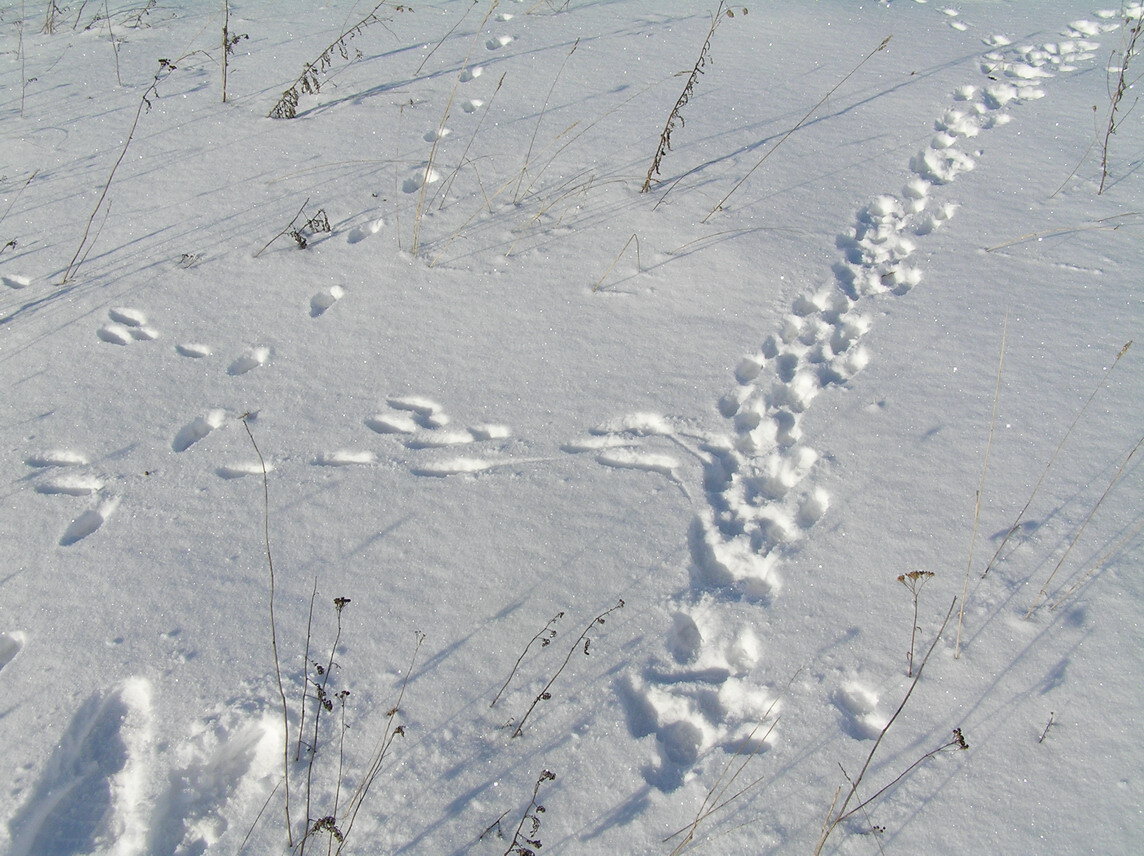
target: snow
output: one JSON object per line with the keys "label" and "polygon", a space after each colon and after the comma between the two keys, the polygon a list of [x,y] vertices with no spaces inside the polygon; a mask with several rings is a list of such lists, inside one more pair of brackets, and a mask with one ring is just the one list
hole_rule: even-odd
{"label": "snow", "polygon": [[[1140,645],[1144,395],[1141,338],[1139,115],[1112,137],[1105,193],[1093,127],[1107,122],[1109,72],[1141,7],[1094,8],[1079,2],[794,2],[730,7],[649,194],[639,193],[661,132],[710,25],[710,8],[652,0],[390,3],[334,53],[292,120],[266,118],[295,75],[374,5],[231,2],[227,103],[220,103],[221,4],[67,3],[49,34],[42,3],[1,8],[0,361],[3,497],[0,638],[1,853],[38,855],[289,853],[284,767],[289,767],[291,835],[332,817],[305,845],[349,853],[518,854],[536,838],[546,854],[813,853],[835,817],[821,853],[1128,853],[1140,848],[1144,651]],[[898,576],[932,571],[915,604]]]}

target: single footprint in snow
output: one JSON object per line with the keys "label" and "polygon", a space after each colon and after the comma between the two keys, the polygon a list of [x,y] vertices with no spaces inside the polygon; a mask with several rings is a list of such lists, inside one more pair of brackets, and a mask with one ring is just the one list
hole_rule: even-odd
{"label": "single footprint in snow", "polygon": [[[228,465],[224,465],[216,469],[216,473],[219,477],[230,480],[241,478],[250,475],[263,475],[264,471],[263,464],[257,461],[245,461]],[[268,462],[265,466],[265,473],[271,472],[275,468]]]}
{"label": "single footprint in snow", "polygon": [[491,51],[499,50],[510,44],[514,40],[514,36],[504,35],[502,36],[490,38],[486,43],[486,48]]}
{"label": "single footprint in snow", "polygon": [[834,692],[832,700],[842,715],[842,725],[847,734],[856,739],[874,739],[880,734],[890,718],[877,710],[879,698],[877,694],[860,683],[851,681],[845,684]]}
{"label": "single footprint in snow", "polygon": [[26,642],[26,636],[22,632],[16,631],[0,633],[0,670],[3,670],[7,665],[13,661],[23,648]]}
{"label": "single footprint in snow", "polygon": [[143,852],[147,825],[142,792],[152,761],[151,686],[144,678],[131,678],[107,693],[96,693],[81,706],[45,767],[42,778],[11,821],[12,856],[38,856],[42,854],[129,853]]}
{"label": "single footprint in snow", "polygon": [[270,355],[270,348],[263,346],[256,346],[250,348],[241,356],[231,363],[227,370],[227,375],[238,376],[265,365]]}
{"label": "single footprint in snow", "polygon": [[472,457],[458,457],[445,460],[418,465],[411,468],[411,472],[415,475],[433,477],[444,477],[452,475],[473,474],[485,471],[497,466],[510,464],[515,462],[509,461],[499,463]]}
{"label": "single footprint in snow", "polygon": [[72,466],[85,465],[89,462],[87,456],[82,453],[67,449],[50,449],[39,453],[31,455],[26,459],[26,463],[29,467],[42,468],[67,467]]}
{"label": "single footprint in snow", "polygon": [[347,238],[347,242],[351,244],[356,244],[381,231],[385,227],[385,222],[384,218],[377,218],[362,226],[352,228],[348,233]]}
{"label": "single footprint in snow", "polygon": [[62,535],[59,542],[61,546],[71,546],[89,536],[102,527],[117,508],[119,503],[119,497],[108,494],[101,494],[93,507],[88,509],[75,518]]}
{"label": "single footprint in snow", "polygon": [[7,274],[0,276],[0,281],[4,286],[16,290],[27,288],[32,282],[32,278],[27,276],[14,274]]}
{"label": "single footprint in snow", "polygon": [[176,352],[181,356],[194,359],[198,359],[208,357],[213,353],[212,348],[208,345],[200,343],[185,343],[176,345]]}
{"label": "single footprint in snow", "polygon": [[226,411],[221,409],[212,409],[205,414],[196,418],[179,430],[172,443],[172,447],[175,452],[183,452],[206,437],[214,430],[220,427],[225,423],[227,416]]}
{"label": "single footprint in snow", "polygon": [[416,169],[404,182],[402,186],[403,191],[408,194],[415,193],[424,186],[436,183],[440,180],[440,173],[426,164]]}
{"label": "single footprint in snow", "polygon": [[39,482],[34,489],[39,493],[46,494],[61,494],[75,496],[86,496],[97,492],[103,488],[104,482],[102,478],[93,474],[79,473],[64,473]]}
{"label": "single footprint in snow", "polygon": [[97,331],[97,336],[104,342],[120,345],[127,345],[134,341],[150,341],[158,338],[158,332],[148,325],[146,316],[141,311],[130,308],[113,308],[108,311],[109,322],[101,326]]}
{"label": "single footprint in snow", "polygon": [[373,464],[377,462],[377,458],[375,454],[369,451],[357,450],[346,450],[342,449],[320,454],[316,458],[314,463],[319,466],[335,467]]}
{"label": "single footprint in snow", "polygon": [[345,290],[338,285],[334,285],[317,293],[310,298],[310,316],[316,318],[323,314],[345,295]]}

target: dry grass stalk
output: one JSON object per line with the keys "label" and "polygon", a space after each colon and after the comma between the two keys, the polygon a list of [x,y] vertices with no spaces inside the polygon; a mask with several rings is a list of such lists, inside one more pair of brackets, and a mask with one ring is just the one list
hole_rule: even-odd
{"label": "dry grass stalk", "polygon": [[177,69],[177,64],[191,54],[186,54],[173,61],[166,59],[160,59],[158,68],[151,83],[142,94],[129,131],[118,156],[101,190],[96,203],[87,221],[79,244],[61,279],[60,284],[66,284],[73,279],[82,263],[81,254],[86,258],[85,248],[90,251],[88,245],[92,226],[108,195],[111,184],[130,147],[144,111],[151,108],[151,97],[157,97],[159,84]]}
{"label": "dry grass stalk", "polygon": [[911,636],[910,647],[907,655],[908,667],[907,677],[913,677],[913,663],[917,629],[918,601],[921,590],[928,581],[934,577],[934,573],[926,571],[913,571],[898,576],[897,581],[903,584],[910,592],[912,596],[913,616],[911,627]]}
{"label": "dry grass stalk", "polygon": [[522,717],[513,733],[514,738],[522,736],[524,725],[539,703],[551,699],[550,689],[563,671],[567,667],[573,656],[577,651],[582,649],[584,654],[588,656],[591,642],[589,634],[596,626],[605,624],[608,616],[617,611],[624,608],[624,602],[621,598],[616,605],[606,610],[591,621],[573,643],[564,661],[551,677],[545,686],[532,702],[527,711]]}
{"label": "dry grass stalk", "polygon": [[538,133],[553,92],[567,64],[579,45],[579,38],[577,38],[566,55],[551,84],[533,130],[521,169],[518,176],[513,200],[514,204],[519,203],[520,198],[521,186],[530,164],[533,150]]}

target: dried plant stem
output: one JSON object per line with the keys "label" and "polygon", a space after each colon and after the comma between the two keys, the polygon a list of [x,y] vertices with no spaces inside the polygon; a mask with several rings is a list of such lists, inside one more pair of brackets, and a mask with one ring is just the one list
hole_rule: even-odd
{"label": "dried plant stem", "polygon": [[877,53],[885,49],[891,40],[891,36],[887,36],[877,47],[868,54],[855,66],[802,117],[799,122],[784,134],[760,159],[746,174],[739,179],[731,189],[709,213],[701,222],[706,223],[716,213],[720,211],[728,200],[739,188],[786,140],[803,126],[819,108],[852,76],[870,59]]}
{"label": "dried plant stem", "polygon": [[1009,317],[1007,309],[1003,325],[1002,337],[999,352],[992,409],[986,444],[978,487],[975,494],[974,513],[964,581],[958,616],[954,658],[959,660],[960,654],[964,615],[980,518],[981,499],[988,470],[991,451],[994,436],[1007,341]]}
{"label": "dried plant stem", "polygon": [[91,228],[108,195],[111,184],[130,147],[144,110],[150,108],[151,104],[150,98],[157,95],[158,85],[177,69],[177,64],[186,58],[186,54],[173,62],[165,59],[159,60],[159,66],[153,77],[152,82],[142,94],[126,138],[118,156],[101,190],[96,203],[86,223],[81,240],[59,283],[66,284],[71,281],[78,271],[80,257],[83,253],[89,240]]}
{"label": "dried plant stem", "polygon": [[288,707],[282,676],[277,638],[275,607],[276,584],[269,529],[269,509],[268,472],[265,461],[252,432],[248,420],[250,414],[244,414],[240,419],[259,460],[262,475],[263,495],[263,540],[269,575],[269,612],[272,650],[277,687],[280,698],[283,726],[283,780],[285,796],[285,819],[289,847],[293,847],[293,833],[290,804],[290,792],[289,773],[290,769]]}
{"label": "dried plant stem", "polygon": [[981,575],[983,579],[993,567],[1008,541],[1018,529],[1041,486],[1071,434],[1094,399],[1105,386],[1121,359],[1131,348],[1133,341],[1129,340],[1118,352],[1112,364],[1105,372],[1057,445],[1040,475],[1031,493],[1014,522],[1008,530]]}
{"label": "dried plant stem", "polygon": [[[309,664],[309,654],[312,637],[312,621],[317,592],[317,579],[315,575],[311,597],[309,603],[303,659],[303,675],[308,674]],[[298,734],[294,758],[295,762],[300,761],[301,757],[306,716],[306,700],[308,696],[308,684],[303,680],[301,701],[299,708]]]}
{"label": "dried plant stem", "polygon": [[913,665],[916,635],[918,629],[918,601],[921,590],[928,581],[934,577],[934,573],[926,571],[914,571],[897,576],[897,581],[905,585],[912,595],[913,611],[910,646],[907,657],[908,663],[908,672],[907,677],[913,677]]}
{"label": "dried plant stem", "polygon": [[1093,221],[1091,224],[1082,225],[1069,228],[1048,230],[1041,232],[1028,233],[996,245],[985,248],[985,252],[991,252],[1031,240],[1040,240],[1047,237],[1055,237],[1093,230],[1106,230],[1115,231],[1125,226],[1134,225],[1140,225],[1140,223],[1111,223],[1110,221],[1128,217],[1139,217],[1141,212],[1127,212]]}
{"label": "dried plant stem", "polygon": [[1136,443],[1125,459],[1117,469],[1109,483],[1098,500],[1088,513],[1074,536],[1070,541],[1060,559],[1040,589],[1036,598],[1025,614],[1026,619],[1030,618],[1033,613],[1044,601],[1048,596],[1047,590],[1091,520],[1109,494],[1123,475],[1130,462],[1144,443],[1144,435]]}
{"label": "dried plant stem", "polygon": [[[898,707],[882,729],[875,741],[858,775],[851,783],[844,800],[836,812],[832,809],[824,825],[822,833],[813,855],[819,856],[832,832],[842,821],[853,813],[848,809],[886,734],[902,712],[919,682],[929,659],[941,638],[957,604],[958,599],[954,598],[940,627],[924,657],[918,667],[917,672]],[[885,787],[872,798],[866,800],[854,809],[862,808],[879,795],[885,791]]]}
{"label": "dried plant stem", "polygon": [[954,737],[949,741],[919,757],[904,770],[892,780],[873,794],[845,813],[840,815],[833,821],[833,825],[844,822],[858,812],[863,811],[871,804],[905,778],[921,764],[947,749],[968,750],[968,745],[959,729],[954,729]]}
{"label": "dried plant stem", "polygon": [[703,43],[697,60],[689,75],[682,92],[676,102],[661,133],[656,151],[641,188],[641,193],[648,192],[654,177],[660,174],[661,162],[671,148],[671,136],[677,122],[681,127],[686,125],[681,112],[690,99],[700,75],[704,73],[704,68],[709,62],[708,56],[713,36],[726,11],[725,0],[720,0]]}
{"label": "dried plant stem", "polygon": [[1093,563],[1050,607],[1050,611],[1055,611],[1069,599],[1114,555],[1118,552],[1129,542],[1144,532],[1144,519],[1141,520]]}
{"label": "dried plant stem", "polygon": [[513,733],[514,738],[522,736],[524,726],[530,716],[540,702],[551,698],[549,690],[569,663],[576,651],[582,648],[585,655],[588,655],[591,640],[588,635],[596,625],[604,625],[607,617],[625,606],[624,600],[620,599],[616,605],[606,610],[591,621],[573,643],[561,666],[556,670],[540,693],[534,699]]}
{"label": "dried plant stem", "polygon": [[[474,141],[479,133],[497,95],[500,91],[507,73],[503,73],[500,78],[493,92],[481,113],[480,117],[462,152],[457,164],[447,178],[429,201],[429,205],[433,204],[439,195],[441,200],[437,207],[439,211],[444,208],[448,192],[460,171],[467,163],[476,163],[468,160],[468,154]],[[491,203],[478,176],[478,183],[485,198],[487,208],[491,213]]]}
{"label": "dried plant stem", "polygon": [[[545,768],[540,775],[535,783],[530,802],[524,811],[508,847],[501,856],[512,856],[512,854],[534,853],[533,848],[540,849],[541,845],[537,835],[539,831],[540,823],[539,815],[545,813],[545,808],[538,800],[540,787],[546,782],[555,780],[556,775]],[[530,829],[528,833],[523,832],[526,824],[530,823]]]}

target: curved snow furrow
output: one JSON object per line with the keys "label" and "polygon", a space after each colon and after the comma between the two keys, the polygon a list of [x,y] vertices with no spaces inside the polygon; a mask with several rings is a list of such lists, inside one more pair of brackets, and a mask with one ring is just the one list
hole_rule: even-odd
{"label": "curved snow furrow", "polygon": [[[975,155],[965,150],[967,141],[1009,120],[1008,107],[1043,97],[1042,82],[1093,58],[1097,47],[1088,37],[1117,28],[1115,23],[1071,22],[1061,42],[1015,47],[1003,36],[988,36],[980,70],[991,82],[956,89],[952,103],[934,123],[934,136],[909,162],[910,177],[900,192],[879,195],[862,206],[850,227],[835,242],[841,252],[832,286],[798,295],[777,327],[755,352],[743,356],[735,370],[736,386],[718,403],[731,431],[706,443],[703,479],[707,504],[699,509],[690,535],[693,569],[691,591],[677,600],[665,654],[624,687],[625,701],[641,732],[657,734],[661,764],[647,775],[651,784],[668,790],[679,785],[702,754],[716,745],[737,752],[746,722],[765,723],[773,714],[765,687],[751,685],[750,674],[758,659],[758,643],[749,627],[730,628],[720,617],[718,604],[732,600],[769,604],[780,591],[780,562],[829,509],[829,495],[819,484],[818,454],[804,438],[801,420],[818,395],[832,386],[844,385],[867,365],[871,357],[862,342],[873,321],[861,308],[872,298],[905,295],[922,280],[922,272],[909,261],[919,242],[954,216],[957,207],[934,198],[932,191],[975,167]],[[877,735],[882,719],[874,697],[862,687],[839,687],[833,697],[851,735],[864,740]],[[637,430],[648,421],[648,414],[610,422],[592,432],[598,440],[623,438],[626,446],[639,448],[649,436],[675,436],[669,420],[656,416],[657,431]],[[742,720],[745,709],[755,718]]]}

